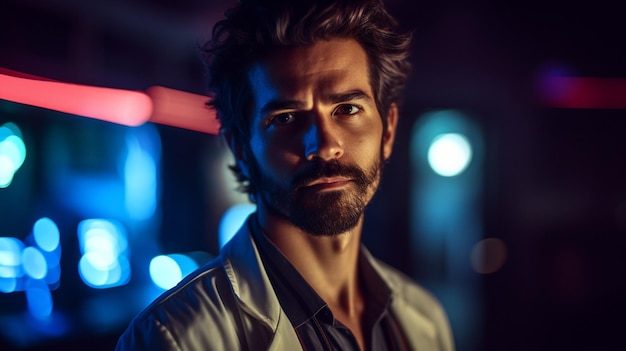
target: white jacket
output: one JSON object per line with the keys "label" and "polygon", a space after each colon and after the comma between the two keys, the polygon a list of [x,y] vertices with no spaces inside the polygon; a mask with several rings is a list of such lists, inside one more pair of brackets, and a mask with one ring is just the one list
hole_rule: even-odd
{"label": "white jacket", "polygon": [[[226,244],[217,258],[187,277],[175,287],[158,298],[135,318],[118,341],[116,350],[144,350],[148,351],[173,350],[289,350],[302,350],[294,329],[281,307],[263,266],[257,249],[247,225],[244,225],[227,245]],[[398,271],[377,260],[363,246],[362,251],[375,269],[392,290],[391,312],[403,331],[411,350],[426,351],[453,351],[454,346],[447,318],[440,304],[427,292]]]}

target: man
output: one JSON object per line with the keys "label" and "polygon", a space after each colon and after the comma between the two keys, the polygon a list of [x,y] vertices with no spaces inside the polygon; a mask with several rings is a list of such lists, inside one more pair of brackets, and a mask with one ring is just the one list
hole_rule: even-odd
{"label": "man", "polygon": [[380,0],[284,1],[243,0],[214,27],[212,40],[204,48],[210,75],[211,103],[220,118],[222,133],[237,162],[232,167],[243,188],[257,205],[257,210],[221,252],[218,258],[190,275],[136,317],[118,343],[118,350],[454,350],[452,337],[444,311],[431,295],[399,272],[373,258],[361,243],[363,212],[379,186],[383,164],[391,155],[398,119],[398,101],[410,67],[407,58],[410,36],[395,33],[395,20],[386,12]]}

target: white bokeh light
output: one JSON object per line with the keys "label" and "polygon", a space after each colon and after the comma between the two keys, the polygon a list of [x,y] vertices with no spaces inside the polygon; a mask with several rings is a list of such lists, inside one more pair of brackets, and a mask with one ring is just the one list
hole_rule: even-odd
{"label": "white bokeh light", "polygon": [[437,174],[448,177],[456,176],[463,172],[468,166],[472,158],[472,149],[470,143],[464,135],[456,133],[447,133],[436,136],[433,140],[428,150],[428,161],[430,166]]}

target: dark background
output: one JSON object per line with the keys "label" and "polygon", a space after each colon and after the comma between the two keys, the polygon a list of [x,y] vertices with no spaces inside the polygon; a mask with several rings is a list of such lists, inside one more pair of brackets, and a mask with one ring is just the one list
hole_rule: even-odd
{"label": "dark background", "polygon": [[[412,126],[424,112],[441,109],[456,109],[468,112],[482,129],[485,147],[480,217],[484,237],[499,238],[508,246],[508,257],[503,267],[490,275],[475,275],[480,284],[480,334],[470,345],[459,341],[458,350],[623,350],[626,283],[624,277],[626,238],[626,116],[623,110],[554,108],[542,104],[536,82],[546,72],[560,71],[578,77],[626,78],[625,19],[619,2],[523,1],[455,1],[423,2],[390,0],[386,2],[403,27],[415,31],[412,59],[414,68],[401,112],[402,118],[395,152],[385,172],[382,188],[367,214],[370,225],[363,236],[366,243],[377,256],[420,280],[430,268],[415,264],[409,236],[409,148]],[[194,0],[72,1],[2,0],[0,7],[0,67],[70,82],[142,90],[154,84],[201,94],[205,93],[203,71],[195,46],[198,39],[203,38],[231,1],[206,1]],[[161,243],[173,252],[199,250],[217,254],[215,209],[211,206],[210,189],[206,179],[207,150],[215,149],[216,137],[160,125],[163,178]],[[77,349],[111,350],[124,325],[107,330],[58,338],[28,349]],[[21,121],[35,135],[45,129],[49,119],[57,123],[65,117],[37,112]],[[32,225],[32,214],[3,212],[0,220],[14,229]],[[0,313],[4,313],[16,297],[0,295]],[[64,292],[79,300],[85,291],[79,286]],[[33,212],[43,206],[33,199]]]}

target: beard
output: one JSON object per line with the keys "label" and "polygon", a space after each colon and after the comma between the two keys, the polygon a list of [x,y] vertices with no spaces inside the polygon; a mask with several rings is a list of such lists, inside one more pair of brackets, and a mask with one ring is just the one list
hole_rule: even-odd
{"label": "beard", "polygon": [[[257,192],[257,199],[265,204],[271,212],[284,218],[305,232],[315,236],[334,236],[345,232],[356,227],[365,209],[378,187],[382,169],[382,156],[370,168],[365,170],[355,165],[344,165],[337,161],[317,161],[309,163],[294,176],[290,184],[283,184],[271,178],[264,176],[254,160],[256,175],[255,185]],[[313,191],[305,185],[321,177],[334,177],[336,176],[346,177],[350,179],[348,186],[338,190],[330,191]]]}

